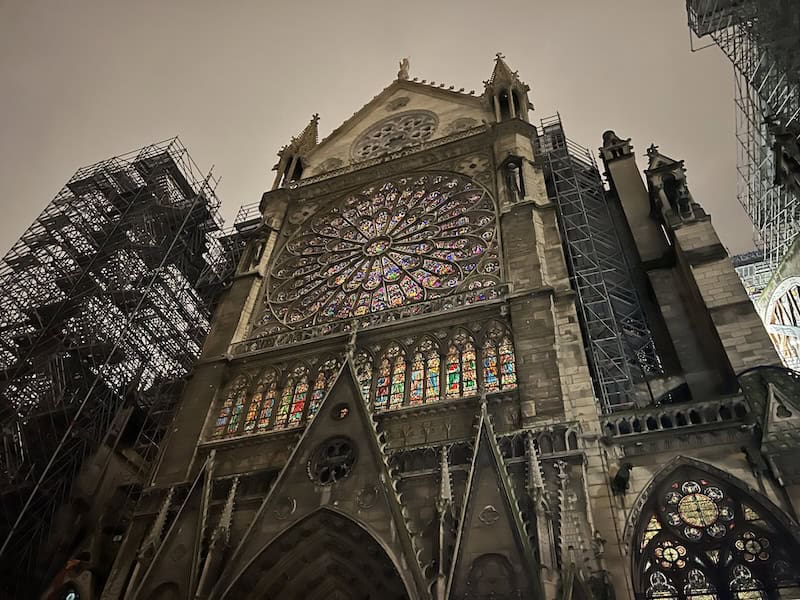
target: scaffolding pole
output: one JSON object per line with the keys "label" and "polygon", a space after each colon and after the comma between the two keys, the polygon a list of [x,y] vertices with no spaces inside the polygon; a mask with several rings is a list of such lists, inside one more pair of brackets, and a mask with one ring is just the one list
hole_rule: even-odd
{"label": "scaffolding pole", "polygon": [[137,424],[131,447],[141,461],[143,476],[151,464],[181,388],[182,380],[199,354],[209,326],[210,311],[225,281],[208,273],[232,273],[240,243],[227,253],[219,241],[223,231],[214,177],[202,174],[177,138],[79,169],[0,262],[0,434],[3,443],[0,458],[0,547],[2,592],[16,594],[28,591],[19,586],[41,584],[52,568],[53,547],[46,542],[58,510],[69,500],[73,482],[83,464],[115,430],[118,436],[135,412]]}
{"label": "scaffolding pole", "polygon": [[[733,64],[736,79],[738,199],[753,222],[756,245],[761,253],[766,270],[773,272],[800,231],[800,192],[781,172],[785,151],[795,162],[800,160],[797,143],[800,137],[800,4],[793,0],[686,0],[690,28],[697,37],[709,36]],[[746,282],[758,293],[762,289],[755,289],[760,279]]]}
{"label": "scaffolding pole", "polygon": [[590,153],[565,137],[559,116],[542,120],[541,131],[536,144],[538,152],[543,159],[549,197],[558,206],[559,224],[564,242],[573,286],[579,297],[578,307],[597,396],[604,412],[629,408],[637,403],[637,384],[645,382],[651,375],[660,374],[662,367],[632,281],[631,274],[608,208],[600,174]]}

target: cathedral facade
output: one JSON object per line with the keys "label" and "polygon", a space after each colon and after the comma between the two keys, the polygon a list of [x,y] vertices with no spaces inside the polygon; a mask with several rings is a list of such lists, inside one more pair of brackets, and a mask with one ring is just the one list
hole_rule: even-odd
{"label": "cathedral facade", "polygon": [[799,380],[782,366],[706,214],[690,193],[683,164],[650,147],[643,181],[630,142],[608,130],[599,149],[608,187],[591,159],[560,163],[575,151],[555,120],[533,125],[529,89],[499,55],[482,95],[410,79],[405,61],[398,78],[325,139],[317,140],[317,117],[280,152],[274,187],[262,197],[263,227],[247,248],[183,396],[151,480],[104,573],[97,566],[102,545],[90,534],[53,590],[55,597],[115,599],[454,599],[491,600],[576,598],[751,599],[800,598]]}

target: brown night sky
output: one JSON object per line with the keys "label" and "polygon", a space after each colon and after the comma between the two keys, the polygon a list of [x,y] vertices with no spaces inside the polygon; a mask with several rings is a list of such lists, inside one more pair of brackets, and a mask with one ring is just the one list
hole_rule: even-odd
{"label": "brown night sky", "polygon": [[686,160],[690,190],[709,213],[730,252],[751,249],[751,228],[735,198],[735,156],[732,68],[716,47],[691,53],[683,0],[506,0],[308,1],[302,2],[214,1],[0,0],[0,181],[4,211],[0,226],[0,251],[5,251],[78,167],[178,134],[202,169],[214,165],[226,219],[231,219],[240,204],[256,202],[270,183],[276,151],[305,126],[313,112],[321,113],[320,133],[324,137],[395,78],[399,57],[411,57],[411,76],[480,91],[498,51],[531,87],[536,120],[560,112],[568,137],[596,152],[605,128],[632,139],[642,169],[644,149],[654,141],[667,156]]}

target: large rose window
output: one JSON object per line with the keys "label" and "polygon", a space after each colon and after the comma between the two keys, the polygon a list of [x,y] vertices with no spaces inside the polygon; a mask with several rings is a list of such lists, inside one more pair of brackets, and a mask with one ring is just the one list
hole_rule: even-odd
{"label": "large rose window", "polygon": [[496,250],[496,219],[493,201],[484,188],[464,176],[442,173],[399,177],[360,191],[344,198],[310,219],[287,243],[278,256],[272,270],[267,293],[268,309],[277,320],[292,327],[306,326],[313,323],[364,316],[394,307],[436,299],[453,293],[492,287],[497,283],[500,266]]}

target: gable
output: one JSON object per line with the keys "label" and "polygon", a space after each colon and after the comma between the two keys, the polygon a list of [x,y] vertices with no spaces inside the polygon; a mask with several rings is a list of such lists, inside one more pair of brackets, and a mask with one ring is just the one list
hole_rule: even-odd
{"label": "gable", "polygon": [[422,142],[428,142],[479,126],[485,120],[494,119],[492,114],[482,98],[410,81],[395,81],[320,143],[304,157],[304,177],[313,176],[352,164],[377,157],[380,152],[371,152],[366,147],[364,134],[377,135],[376,142],[390,148],[390,139],[379,136],[383,126],[402,127],[403,118],[415,118],[422,134],[417,137]]}

